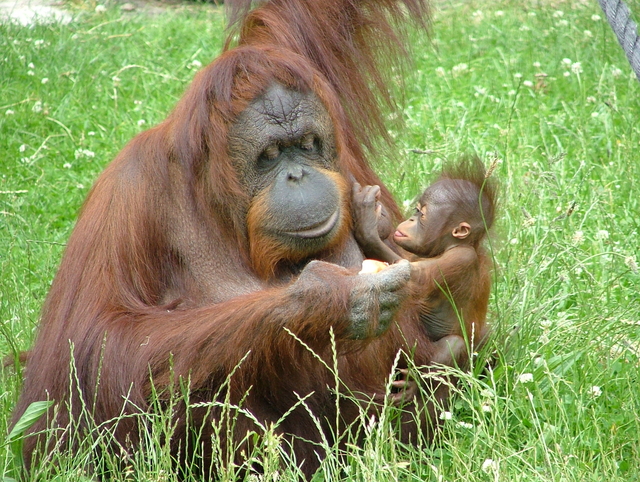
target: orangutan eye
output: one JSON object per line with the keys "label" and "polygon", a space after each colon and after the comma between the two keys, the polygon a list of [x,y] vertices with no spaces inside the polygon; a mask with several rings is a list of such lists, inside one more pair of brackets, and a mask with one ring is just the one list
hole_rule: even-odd
{"label": "orangutan eye", "polygon": [[265,160],[271,161],[275,160],[279,157],[281,152],[279,146],[276,144],[271,144],[263,151],[260,157]]}
{"label": "orangutan eye", "polygon": [[300,149],[310,152],[317,152],[319,149],[319,141],[317,137],[313,134],[306,134],[301,138],[300,143]]}

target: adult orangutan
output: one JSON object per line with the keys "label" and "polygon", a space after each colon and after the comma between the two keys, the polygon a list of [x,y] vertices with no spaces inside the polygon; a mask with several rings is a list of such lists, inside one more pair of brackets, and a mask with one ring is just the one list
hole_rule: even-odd
{"label": "adult orangutan", "polygon": [[[450,360],[448,348],[438,351],[418,317],[418,306],[406,300],[411,267],[405,261],[375,275],[357,275],[363,256],[350,228],[350,181],[381,185],[381,201],[395,219],[399,210],[366,161],[362,145],[372,151],[374,137],[385,133],[374,87],[383,92],[385,81],[372,52],[403,45],[390,26],[408,18],[424,23],[428,14],[425,0],[272,0],[247,14],[248,0],[235,3],[242,16],[237,43],[199,73],[166,121],[134,138],[99,177],[84,205],[43,309],[39,332],[25,370],[24,387],[14,415],[15,421],[33,401],[52,399],[56,405],[30,431],[35,434],[47,425],[58,429],[47,444],[43,435],[28,436],[24,448],[27,466],[57,445],[71,451],[92,426],[111,431],[119,450],[137,448],[143,428],[135,415],[149,411],[152,394],[164,400],[179,386],[187,386],[190,404],[227,401],[248,410],[254,419],[240,413],[217,437],[222,448],[228,433],[240,444],[259,421],[264,427],[281,420],[277,429],[293,447],[291,452],[308,476],[318,468],[322,454],[316,443],[332,436],[332,427],[312,424],[308,410],[324,423],[336,419],[332,375],[308,349],[329,361],[333,336],[338,350],[342,382],[349,392],[381,394],[399,349],[413,354],[419,364]],[[203,452],[199,461],[206,476],[211,469],[211,421],[225,417],[220,408],[197,405],[187,418],[185,405],[175,409],[175,432],[170,441],[178,460],[188,459],[193,434],[197,433]],[[341,415],[348,426],[354,416],[347,408]],[[240,449],[235,462],[244,463]],[[295,405],[304,396],[306,407]]]}

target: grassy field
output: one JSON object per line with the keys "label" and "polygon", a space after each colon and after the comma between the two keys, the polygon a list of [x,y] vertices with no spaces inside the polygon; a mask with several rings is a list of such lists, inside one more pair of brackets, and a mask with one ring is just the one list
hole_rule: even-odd
{"label": "grassy field", "polygon": [[[376,165],[382,178],[406,207],[446,160],[474,151],[488,164],[497,163],[496,175],[502,187],[500,215],[492,247],[496,265],[490,317],[495,329],[496,367],[483,376],[464,375],[451,413],[446,414],[442,434],[431,447],[399,448],[384,421],[371,425],[367,445],[351,449],[345,463],[329,456],[326,475],[332,480],[535,481],[640,481],[640,336],[639,271],[640,87],[595,1],[471,1],[438,3],[431,37],[414,34],[415,65],[405,74],[403,127],[391,131],[397,142],[396,156]],[[179,7],[154,17],[124,15],[115,6],[97,14],[91,3],[76,4],[77,21],[65,26],[0,27],[0,355],[8,355],[31,346],[41,306],[84,197],[100,171],[134,134],[164,119],[196,71],[219,53],[224,26],[220,11],[208,6]],[[137,457],[127,472],[114,474],[114,480],[175,480],[168,458],[159,445],[156,452]],[[5,433],[21,381],[13,368],[4,368],[0,384],[0,433]],[[57,465],[44,468],[36,480],[89,480],[80,463],[63,455]],[[4,443],[0,452],[0,478],[19,474],[10,444]],[[281,470],[280,480],[294,480],[293,471]],[[640,2],[628,2],[639,18]]]}

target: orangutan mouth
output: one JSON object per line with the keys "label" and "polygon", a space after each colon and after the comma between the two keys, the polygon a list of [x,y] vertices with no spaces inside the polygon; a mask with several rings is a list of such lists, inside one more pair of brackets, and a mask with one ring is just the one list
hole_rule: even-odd
{"label": "orangutan mouth", "polygon": [[312,239],[324,236],[330,233],[337,223],[340,215],[340,209],[337,209],[334,213],[325,220],[309,228],[298,231],[285,232],[286,235],[293,237],[307,239]]}

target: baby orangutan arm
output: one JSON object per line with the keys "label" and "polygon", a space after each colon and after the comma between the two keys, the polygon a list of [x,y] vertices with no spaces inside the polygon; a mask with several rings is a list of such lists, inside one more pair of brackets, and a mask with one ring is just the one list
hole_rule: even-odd
{"label": "baby orangutan arm", "polygon": [[380,193],[380,186],[362,186],[355,181],[352,190],[352,213],[354,225],[354,235],[366,257],[377,259],[391,264],[403,259],[381,240],[391,234],[392,227],[382,205],[378,200]]}
{"label": "baby orangutan arm", "polygon": [[449,249],[439,256],[434,258],[423,258],[411,263],[412,272],[411,277],[411,283],[417,292],[426,297],[433,294],[435,290],[445,289],[453,293],[467,287],[477,278],[478,256],[474,247],[466,246],[457,246]]}

